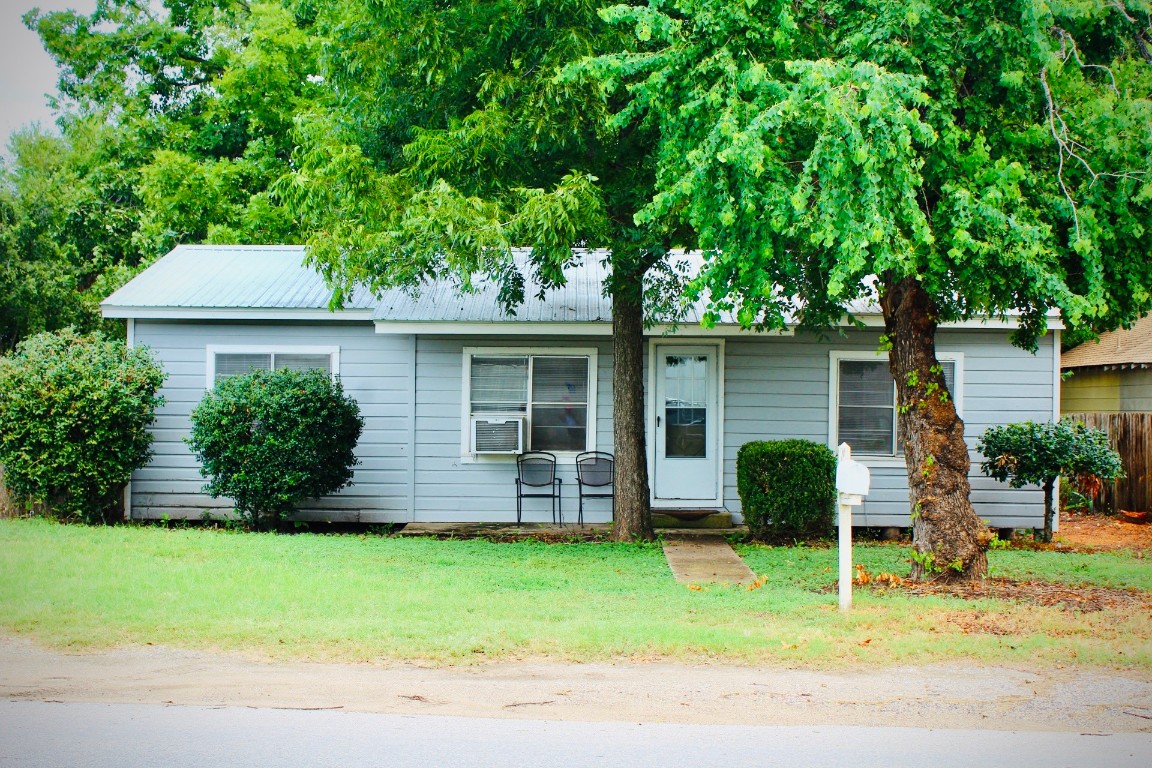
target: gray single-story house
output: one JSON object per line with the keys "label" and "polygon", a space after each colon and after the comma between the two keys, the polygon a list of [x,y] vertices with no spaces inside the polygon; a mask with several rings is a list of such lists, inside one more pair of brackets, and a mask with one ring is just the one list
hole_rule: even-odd
{"label": "gray single-story house", "polygon": [[[218,517],[231,509],[228,500],[207,497],[196,461],[184,443],[194,406],[219,377],[257,367],[323,367],[340,376],[347,392],[358,400],[365,422],[353,486],[301,508],[301,518],[372,523],[514,521],[516,452],[545,449],[557,454],[567,520],[576,518],[575,455],[582,450],[612,450],[610,303],[602,294],[601,254],[590,252],[567,273],[568,284],[539,300],[529,284],[526,302],[510,317],[499,307],[495,287],[482,281],[467,295],[446,283],[427,286],[415,293],[392,289],[379,298],[360,290],[338,312],[327,309],[330,293],[297,246],[180,246],[104,301],[103,316],[126,319],[129,343],[150,346],[168,374],[156,423],[153,461],[132,476],[127,514],[133,519]],[[834,446],[846,440],[872,472],[872,490],[853,520],[858,526],[907,526],[909,509],[905,468],[896,437],[894,391],[885,356],[877,352],[882,319],[864,311],[865,330],[845,325],[840,334],[752,333],[726,323],[703,329],[690,318],[677,328],[656,327],[649,331],[645,381],[652,502],[655,509],[727,510],[740,520],[734,461],[740,446],[750,440],[804,438]],[[1010,345],[1011,319],[946,325],[938,333],[938,348],[972,447],[988,425],[1028,419],[1048,420],[1059,414],[1059,323],[1033,355]],[[1042,527],[1042,498],[1038,489],[1013,489],[982,476],[973,452],[973,499],[978,514],[995,527]],[[589,500],[584,511],[586,522],[607,522],[611,516],[609,500]],[[550,521],[548,502],[526,501],[525,521]]]}

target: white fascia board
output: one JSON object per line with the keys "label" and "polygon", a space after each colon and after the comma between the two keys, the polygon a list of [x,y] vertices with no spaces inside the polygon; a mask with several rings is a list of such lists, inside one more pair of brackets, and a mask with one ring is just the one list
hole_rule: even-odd
{"label": "white fascia board", "polygon": [[375,320],[375,329],[377,334],[402,335],[475,335],[488,336],[511,335],[522,336],[541,335],[545,336],[560,335],[611,336],[612,326],[610,322],[591,322],[585,323],[563,322],[526,322],[510,321],[506,322],[406,321],[385,321]]}
{"label": "white fascia board", "polygon": [[[449,335],[494,336],[514,335],[519,336],[611,336],[613,325],[609,322],[519,322],[515,321],[499,322],[462,322],[446,321],[424,322],[376,320],[375,325],[376,333],[394,335]],[[721,337],[754,335],[753,331],[745,330],[735,325],[720,325],[708,328],[693,324],[658,324],[644,331],[646,336],[699,337]],[[767,331],[764,335],[794,335],[794,329],[789,328],[782,331]]]}
{"label": "white fascia board", "polygon": [[333,311],[318,309],[257,309],[235,308],[129,307],[121,306],[103,305],[100,313],[105,318],[153,319],[176,320],[321,320],[344,321],[372,321],[373,310],[349,310]]}
{"label": "white fascia board", "polygon": [[[942,329],[1008,330],[1014,330],[1019,327],[1019,319],[1010,318],[975,318],[958,321],[940,323],[938,327]],[[884,328],[885,324],[882,315],[854,315],[855,319],[868,328]],[[1047,329],[1052,330],[1064,330],[1064,325],[1059,317],[1050,315],[1047,319]],[[842,320],[838,325],[842,327],[852,327],[853,323],[847,320]]]}

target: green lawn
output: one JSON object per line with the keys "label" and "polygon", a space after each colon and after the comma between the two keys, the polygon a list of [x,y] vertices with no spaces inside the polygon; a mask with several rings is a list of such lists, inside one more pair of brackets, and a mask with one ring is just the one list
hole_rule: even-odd
{"label": "green lawn", "polygon": [[[281,535],[151,527],[86,528],[33,520],[0,520],[0,629],[55,647],[93,648],[147,644],[250,652],[275,658],[353,661],[413,659],[442,663],[534,657],[580,660],[623,658],[773,662],[813,666],[968,659],[990,661],[1101,664],[1152,669],[1152,620],[1148,610],[1077,613],[1059,608],[857,591],[855,610],[845,616],[835,610],[835,549],[738,547],[751,569],[769,579],[764,587],[709,586],[697,592],[673,581],[659,547],[594,543],[556,545],[363,536]],[[992,570],[999,575],[1152,590],[1149,562],[1126,554],[1073,555],[1051,552],[992,552]],[[898,546],[857,546],[857,559],[872,572],[907,572],[906,551]]]}

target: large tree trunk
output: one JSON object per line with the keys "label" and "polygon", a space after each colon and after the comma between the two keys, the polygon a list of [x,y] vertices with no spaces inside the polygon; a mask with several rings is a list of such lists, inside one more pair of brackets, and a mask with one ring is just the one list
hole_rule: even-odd
{"label": "large tree trunk", "polygon": [[971,506],[968,474],[970,463],[961,422],[935,354],[936,307],[918,280],[907,278],[886,284],[881,301],[890,348],[890,371],[896,383],[900,432],[906,461],[913,518],[913,580],[946,579],[979,579],[987,576],[987,548],[990,536]]}
{"label": "large tree trunk", "polygon": [[613,297],[613,421],[615,461],[615,517],[612,535],[616,541],[650,540],[654,538],[651,515],[649,482],[646,457],[643,379],[643,352],[644,342],[643,309],[641,305],[639,293],[617,289]]}

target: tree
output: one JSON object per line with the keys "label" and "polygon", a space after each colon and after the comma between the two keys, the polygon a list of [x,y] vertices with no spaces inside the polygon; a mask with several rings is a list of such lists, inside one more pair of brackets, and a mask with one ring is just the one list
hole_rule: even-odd
{"label": "tree", "polygon": [[[636,224],[635,214],[651,195],[650,132],[640,125],[614,135],[605,130],[609,108],[598,85],[557,78],[563,65],[628,44],[628,34],[611,30],[597,17],[593,0],[471,0],[455,3],[414,0],[371,3],[344,0],[319,10],[316,23],[325,42],[324,79],[330,101],[300,122],[294,173],[275,187],[309,231],[309,257],[334,286],[337,304],[356,282],[378,290],[393,285],[417,285],[431,277],[455,277],[466,290],[477,272],[499,280],[507,307],[522,301],[527,272],[546,290],[560,283],[575,246],[607,247],[610,252],[613,335],[614,438],[618,481],[614,537],[623,540],[653,537],[644,442],[643,377],[644,277],[662,266],[671,239],[665,230]],[[513,247],[532,249],[523,272],[512,260]]]}
{"label": "tree", "polygon": [[969,458],[962,428],[934,351],[939,323],[1011,313],[1020,322],[1013,341],[1034,349],[1051,309],[1061,309],[1069,323],[1105,327],[1132,320],[1150,304],[1152,105],[1149,5],[1146,1],[1037,3],[1026,0],[927,3],[788,0],[649,0],[648,5],[612,7],[603,16],[630,30],[646,49],[595,58],[575,69],[624,99],[613,120],[618,131],[651,124],[659,133],[656,194],[636,218],[649,227],[689,226],[709,259],[692,292],[711,301],[710,319],[731,308],[745,326],[782,327],[793,315],[806,327],[834,327],[860,299],[880,305],[891,372],[895,379],[914,524],[914,579],[945,563],[957,579],[985,576],[988,535],[969,502]]}
{"label": "tree", "polygon": [[288,169],[292,121],[317,93],[315,37],[309,34],[308,4],[291,1],[250,4],[241,0],[169,0],[163,3],[141,3],[134,0],[99,0],[93,13],[30,11],[24,18],[61,69],[56,105],[60,137],[29,130],[14,136],[10,160],[0,171],[0,284],[5,312],[0,320],[0,349],[8,349],[27,334],[72,324],[83,330],[100,326],[98,302],[178,242],[297,242],[300,238],[293,219],[273,200],[268,187]]}
{"label": "tree", "polygon": [[1035,423],[1030,421],[990,427],[979,440],[978,449],[985,459],[980,466],[984,474],[1016,488],[1031,484],[1041,485],[1044,492],[1045,518],[1042,541],[1051,542],[1056,502],[1054,488],[1057,478],[1063,477],[1083,482],[1088,480],[1103,481],[1116,480],[1124,474],[1120,456],[1110,445],[1107,433],[1078,422],[1062,420],[1057,422]]}
{"label": "tree", "polygon": [[359,463],[353,452],[364,426],[357,404],[325,370],[294,371],[284,369],[227,377],[207,392],[192,413],[192,431],[187,443],[201,465],[201,475],[210,479],[204,489],[215,498],[225,496],[234,500],[238,514],[258,529],[266,522],[281,522],[299,501],[324,496],[352,484],[353,467]]}
{"label": "tree", "polygon": [[151,455],[151,434],[148,429],[154,419],[155,410],[163,401],[157,392],[166,376],[145,347],[128,348],[123,342],[95,334],[82,336],[67,328],[59,333],[40,333],[22,341],[12,355],[0,358],[0,462],[4,467],[6,485],[15,498],[44,505],[54,512],[91,523],[112,522],[122,491],[133,470],[145,466]]}

